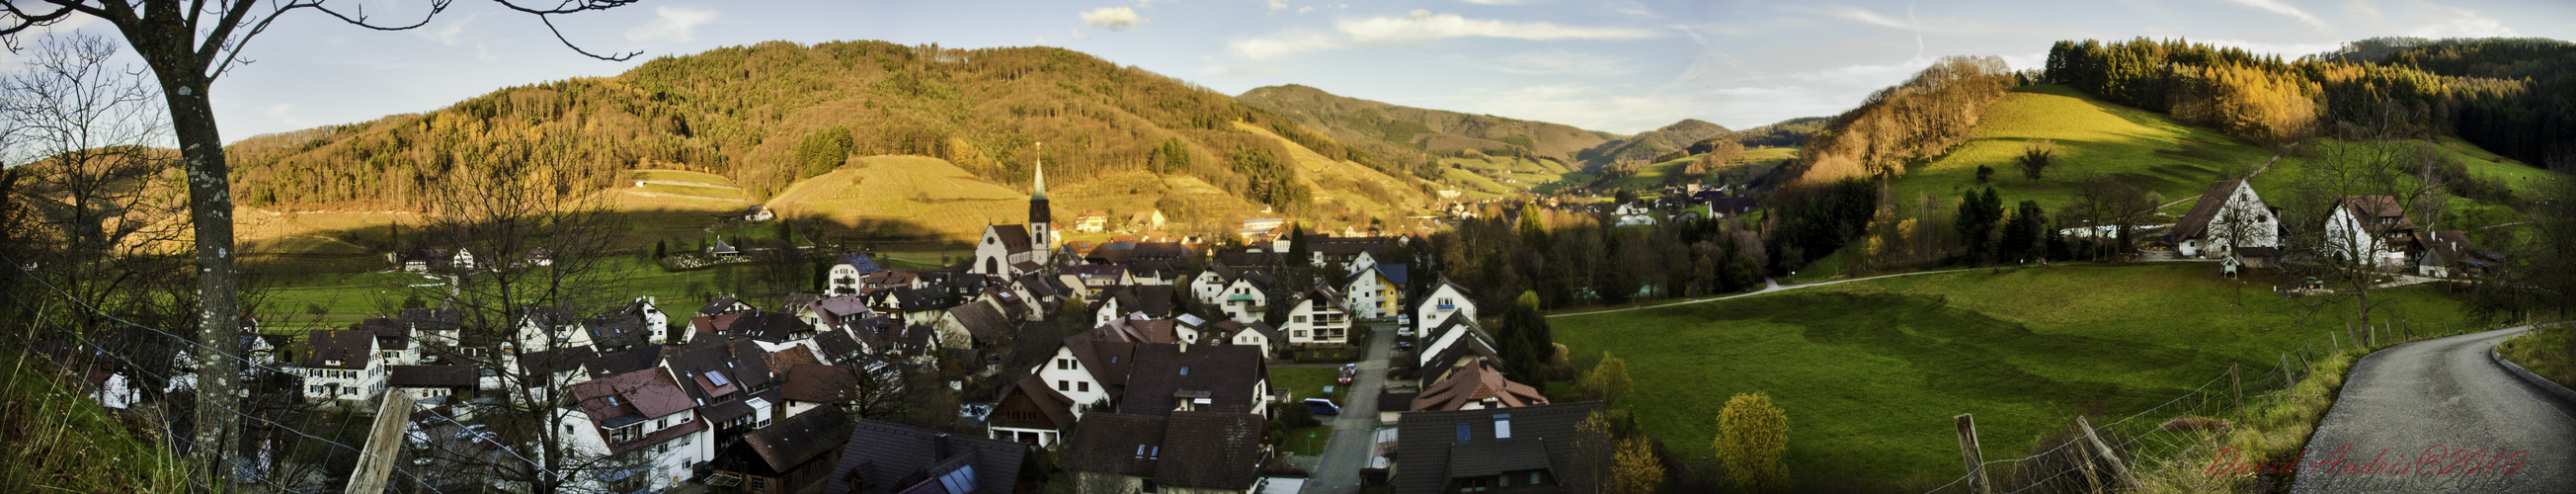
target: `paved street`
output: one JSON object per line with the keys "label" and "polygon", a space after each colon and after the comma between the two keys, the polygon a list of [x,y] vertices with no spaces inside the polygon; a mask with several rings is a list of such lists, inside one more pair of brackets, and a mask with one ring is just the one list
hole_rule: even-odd
{"label": "paved street", "polygon": [[1373,325],[1374,336],[1344,403],[1342,415],[1332,422],[1335,432],[1324,453],[1310,472],[1313,477],[1305,486],[1303,492],[1308,494],[1357,492],[1360,486],[1359,471],[1368,459],[1373,431],[1380,426],[1377,416],[1377,398],[1383,388],[1387,361],[1392,354],[1397,326],[1393,324]]}
{"label": "paved street", "polygon": [[[2338,399],[2311,439],[2299,473],[2291,493],[2354,492],[2565,492],[2576,483],[2576,407],[2506,371],[2487,354],[2497,343],[2523,332],[2528,327],[2497,330],[2399,345],[2368,356],[2355,365]],[[2497,454],[2506,459],[2482,473],[2464,473],[2489,462]],[[2329,473],[2337,459],[2354,472]]]}

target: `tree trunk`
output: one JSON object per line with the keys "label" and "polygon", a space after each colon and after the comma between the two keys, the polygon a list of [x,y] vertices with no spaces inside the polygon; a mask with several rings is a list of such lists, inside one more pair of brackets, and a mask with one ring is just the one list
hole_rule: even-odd
{"label": "tree trunk", "polygon": [[222,141],[207,90],[206,63],[190,43],[193,32],[181,26],[123,27],[129,42],[154,71],[167,101],[188,184],[189,212],[194,228],[194,252],[197,263],[198,326],[192,351],[198,390],[193,423],[197,457],[215,472],[214,479],[230,478],[229,469],[221,466],[239,429],[239,380],[240,285],[234,259],[233,205]]}

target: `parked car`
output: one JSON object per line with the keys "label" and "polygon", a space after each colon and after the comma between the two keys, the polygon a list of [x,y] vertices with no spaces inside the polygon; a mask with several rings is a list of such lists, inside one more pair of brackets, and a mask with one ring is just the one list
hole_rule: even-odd
{"label": "parked car", "polygon": [[1304,400],[1304,403],[1312,415],[1327,416],[1336,416],[1340,413],[1341,408],[1329,400],[1322,398],[1309,398]]}
{"label": "parked car", "polygon": [[1341,368],[1337,381],[1341,384],[1351,384],[1355,378],[1357,368],[1355,364],[1347,364]]}
{"label": "parked car", "polygon": [[1400,350],[1410,350],[1414,348],[1414,343],[1409,340],[1402,340],[1395,343],[1396,348]]}

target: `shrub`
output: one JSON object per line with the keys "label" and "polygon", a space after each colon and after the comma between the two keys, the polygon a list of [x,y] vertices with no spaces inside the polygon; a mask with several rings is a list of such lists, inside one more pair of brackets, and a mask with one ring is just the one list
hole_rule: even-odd
{"label": "shrub", "polygon": [[1755,492],[1784,492],[1790,485],[1790,478],[1783,458],[1786,448],[1788,425],[1785,413],[1774,405],[1765,393],[1740,393],[1730,398],[1719,414],[1720,432],[1714,444],[1731,484],[1740,490]]}

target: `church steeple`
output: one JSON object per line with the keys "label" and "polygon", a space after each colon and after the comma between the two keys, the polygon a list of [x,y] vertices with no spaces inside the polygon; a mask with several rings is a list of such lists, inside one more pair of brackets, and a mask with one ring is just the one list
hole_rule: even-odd
{"label": "church steeple", "polygon": [[1029,232],[1032,242],[1034,261],[1042,265],[1049,265],[1054,241],[1051,234],[1051,212],[1045,188],[1043,169],[1043,152],[1042,143],[1038,143],[1039,156],[1036,160],[1030,206]]}

